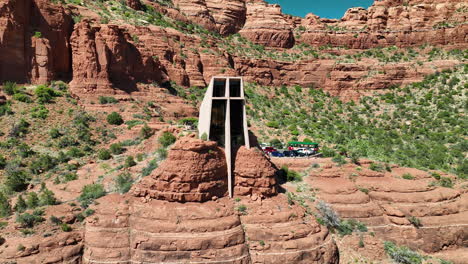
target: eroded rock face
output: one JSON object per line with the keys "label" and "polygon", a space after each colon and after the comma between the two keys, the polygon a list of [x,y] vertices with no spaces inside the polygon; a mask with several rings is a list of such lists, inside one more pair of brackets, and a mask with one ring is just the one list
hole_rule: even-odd
{"label": "eroded rock face", "polygon": [[239,31],[245,23],[246,17],[246,7],[245,0],[175,0],[174,5],[178,7],[191,21],[201,25],[210,30],[218,32],[223,35],[235,33]]}
{"label": "eroded rock face", "polygon": [[[392,171],[377,172],[369,169],[369,162],[362,161],[360,170],[356,169],[357,165],[349,164],[339,167],[333,164],[329,159],[313,160],[320,165],[320,169],[311,171],[310,175],[306,180],[310,185],[317,189],[317,198],[325,201],[331,205],[342,218],[352,218],[364,222],[370,230],[376,233],[377,237],[422,250],[429,253],[466,246],[468,235],[466,225],[466,220],[468,216],[468,194],[462,188],[444,188],[430,183],[435,182],[428,172],[415,169],[392,166]],[[312,163],[302,164],[295,161],[287,161],[276,159],[274,161],[278,166],[285,165],[292,167],[296,164],[296,169],[309,167]],[[422,226],[417,228],[409,220],[414,217],[421,222]],[[406,180],[401,177],[406,173],[412,175],[415,180]]]}
{"label": "eroded rock face", "polygon": [[[321,19],[310,14],[301,22],[306,31],[301,35],[300,41],[306,43],[317,46],[330,44],[334,46],[345,46],[349,48],[364,49],[394,45],[399,46],[412,46],[427,43],[435,45],[456,44],[466,43],[466,38],[468,27],[465,23],[467,14],[456,10],[467,6],[461,0],[445,1],[389,1],[376,1],[369,9],[357,8],[350,8],[341,20]],[[441,27],[445,23],[451,24],[449,28]]]}
{"label": "eroded rock face", "polygon": [[[84,247],[83,263],[121,262],[154,263],[184,263],[188,262],[213,263],[234,263],[238,264],[259,263],[339,263],[338,250],[327,229],[318,225],[314,218],[307,214],[304,208],[289,201],[283,193],[266,199],[276,193],[275,181],[265,182],[261,180],[273,177],[275,170],[266,158],[260,158],[257,152],[245,149],[238,150],[236,162],[236,176],[251,177],[264,184],[259,185],[253,182],[245,182],[244,186],[250,187],[248,196],[238,193],[236,200],[226,197],[227,188],[226,184],[227,176],[226,165],[223,151],[214,143],[191,138],[183,138],[175,143],[169,153],[168,157],[153,174],[144,178],[126,195],[112,194],[99,199],[92,208],[97,212],[87,219],[84,238]],[[266,186],[270,186],[271,190],[266,192]],[[252,167],[255,162],[261,166]],[[240,169],[245,164],[246,168]]]}
{"label": "eroded rock face", "polygon": [[1,0],[0,6],[0,81],[8,81],[40,83],[45,83],[55,78],[62,78],[67,76],[70,72],[71,59],[69,45],[69,39],[72,29],[72,20],[70,14],[61,6],[46,0],[19,0],[15,1]]}
{"label": "eroded rock face", "polygon": [[[71,38],[71,42],[73,54],[73,80],[70,84],[73,93],[80,94],[92,93],[93,94],[114,94],[113,89],[117,87],[126,92],[137,91],[136,82],[150,83],[154,81],[161,83],[165,76],[160,67],[159,63],[150,56],[143,56],[141,52],[136,46],[140,40],[134,39],[123,29],[116,25],[102,25],[98,27],[93,27],[89,21],[85,20],[75,26],[75,30]],[[139,29],[133,28],[135,31]]]}
{"label": "eroded rock face", "polygon": [[210,200],[214,197],[224,197],[227,191],[227,166],[223,150],[219,148],[215,142],[207,142],[190,138],[184,138],[176,143],[169,152],[168,157],[151,175],[145,178],[131,190],[135,196],[169,201],[174,202],[204,202]]}
{"label": "eroded rock face", "polygon": [[276,176],[277,169],[265,156],[259,148],[254,148],[248,149],[244,147],[241,147],[236,154],[234,169],[234,195],[238,196],[252,195],[269,197],[277,194],[277,190],[276,188],[277,184],[275,176]]}
{"label": "eroded rock face", "polygon": [[294,45],[295,41],[293,36],[291,23],[287,20],[285,15],[283,14],[279,5],[275,4],[268,4],[261,0],[257,1],[247,3],[247,17],[245,25],[239,33],[248,39],[256,43],[271,47],[290,48]]}

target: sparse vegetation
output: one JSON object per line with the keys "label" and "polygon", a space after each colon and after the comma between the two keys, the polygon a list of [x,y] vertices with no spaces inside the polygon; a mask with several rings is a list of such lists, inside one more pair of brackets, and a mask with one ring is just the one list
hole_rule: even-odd
{"label": "sparse vegetation", "polygon": [[120,125],[124,123],[124,122],[121,115],[120,114],[116,112],[113,112],[107,116],[107,122],[112,125]]}
{"label": "sparse vegetation", "polygon": [[173,144],[176,140],[176,138],[172,133],[168,132],[164,132],[160,138],[158,140],[161,145],[166,148],[167,147]]}
{"label": "sparse vegetation", "polygon": [[82,207],[86,208],[87,207],[96,199],[97,199],[105,195],[106,193],[102,184],[90,184],[83,187],[81,194],[78,199],[81,203]]}

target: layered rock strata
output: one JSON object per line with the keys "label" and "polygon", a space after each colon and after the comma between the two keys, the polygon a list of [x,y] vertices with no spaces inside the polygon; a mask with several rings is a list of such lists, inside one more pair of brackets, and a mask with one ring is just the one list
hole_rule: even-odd
{"label": "layered rock strata", "polygon": [[[301,206],[289,202],[284,194],[262,199],[262,192],[272,196],[277,190],[264,191],[267,185],[258,185],[247,181],[242,185],[248,188],[253,195],[234,194],[240,198],[235,200],[226,197],[226,165],[223,152],[214,143],[188,138],[184,138],[177,142],[169,152],[168,158],[154,173],[135,185],[129,193],[124,195],[113,194],[99,199],[94,207],[96,214],[87,219],[84,239],[85,245],[83,259],[84,263],[234,263],[339,263],[338,252],[335,244],[326,228],[319,226],[313,217],[307,214]],[[272,177],[272,164],[262,155],[263,159],[247,150],[240,150],[237,155],[246,156],[235,160],[239,169],[246,159],[253,158],[259,162],[256,169],[248,164],[246,169],[236,171],[243,176],[255,176],[259,182]],[[272,189],[276,183],[269,180],[268,184]]]}

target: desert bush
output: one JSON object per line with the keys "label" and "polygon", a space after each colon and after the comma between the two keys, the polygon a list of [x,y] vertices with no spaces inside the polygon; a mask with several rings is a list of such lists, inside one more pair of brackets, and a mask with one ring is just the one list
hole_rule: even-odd
{"label": "desert bush", "polygon": [[84,208],[88,207],[94,200],[99,198],[105,195],[106,193],[102,184],[90,184],[83,187],[81,194],[78,198],[81,204]]}
{"label": "desert bush", "polygon": [[29,168],[32,173],[36,174],[40,174],[44,172],[48,171],[55,167],[58,163],[56,159],[47,154],[43,154],[36,157],[38,158],[33,159],[29,165]]}
{"label": "desert bush", "polygon": [[4,169],[6,165],[7,164],[6,159],[4,156],[0,154],[0,169]]}
{"label": "desert bush", "polygon": [[113,155],[118,155],[123,153],[125,151],[125,147],[124,149],[121,143],[114,143],[113,145],[112,143],[109,149],[110,151]]}
{"label": "desert bush", "polygon": [[336,154],[332,159],[332,161],[336,163],[339,166],[341,166],[347,163],[345,159],[342,155],[338,154]]}
{"label": "desert bush", "polygon": [[128,192],[130,189],[133,183],[133,180],[130,174],[131,173],[126,172],[124,173],[122,173],[117,176],[114,181],[116,185],[117,191],[122,194]]}
{"label": "desert bush", "polygon": [[18,90],[17,84],[13,82],[8,82],[8,81],[4,83],[3,84],[3,91],[8,95],[14,95]]}
{"label": "desert bush", "polygon": [[62,223],[60,226],[61,230],[65,232],[71,232],[73,230],[71,226],[65,223]]}
{"label": "desert bush", "polygon": [[44,221],[45,220],[42,216],[43,212],[39,210],[35,210],[32,214],[28,213],[19,214],[16,219],[17,224],[18,222],[24,229],[24,227],[31,228],[35,226],[37,224]]}
{"label": "desert bush", "polygon": [[150,175],[152,171],[158,167],[158,164],[156,159],[152,160],[151,160],[146,167],[142,169],[142,176],[146,176]]}
{"label": "desert bush", "polygon": [[54,205],[58,203],[54,193],[48,189],[46,188],[45,188],[40,192],[39,197],[39,205],[43,206],[48,205]]}
{"label": "desert bush", "polygon": [[63,135],[62,134],[59,130],[60,129],[54,128],[52,128],[49,132],[49,136],[54,139],[57,138],[58,138]]}
{"label": "desert bush", "polygon": [[112,125],[120,125],[124,123],[124,122],[121,115],[120,114],[116,112],[113,112],[107,116],[107,122]]}
{"label": "desert bush", "polygon": [[26,197],[26,202],[27,208],[31,209],[36,208],[39,204],[39,199],[37,193],[33,192],[29,192]]}
{"label": "desert bush", "polygon": [[23,93],[15,93],[13,96],[13,98],[14,100],[26,103],[32,103],[32,100],[27,94]]}
{"label": "desert bush", "polygon": [[100,96],[99,99],[99,103],[102,104],[115,104],[119,102],[116,98],[112,97],[104,96]]}
{"label": "desert bush", "polygon": [[11,206],[9,201],[6,195],[2,192],[0,192],[0,217],[6,217],[10,215],[11,213]]}
{"label": "desert bush", "polygon": [[408,180],[414,180],[415,178],[414,176],[409,173],[406,173],[402,175],[402,178]]}
{"label": "desert bush", "polygon": [[399,247],[394,244],[394,243],[388,241],[384,241],[384,249],[387,254],[393,260],[397,263],[404,264],[422,264],[423,259],[425,259],[421,255],[416,252],[415,252],[404,246]]}
{"label": "desert bush", "polygon": [[53,98],[58,96],[61,94],[60,93],[51,88],[44,85],[38,85],[34,91],[34,92],[37,98],[37,102],[41,104],[45,104],[53,102]]}
{"label": "desert bush", "polygon": [[14,125],[12,127],[9,133],[9,136],[14,138],[23,137],[29,132],[29,130],[30,124],[25,120],[24,119],[20,119],[20,121]]}
{"label": "desert bush", "polygon": [[102,149],[98,151],[98,158],[101,160],[108,160],[112,157],[110,152],[108,152],[110,151],[106,149]]}
{"label": "desert bush", "polygon": [[176,138],[172,133],[168,132],[164,132],[163,134],[158,140],[161,145],[166,148],[167,147],[173,144],[176,140]]}
{"label": "desert bush", "polygon": [[28,207],[22,195],[19,195],[19,196],[15,205],[14,208],[15,211],[20,213],[24,212],[27,208]]}
{"label": "desert bush", "polygon": [[144,139],[148,139],[150,137],[154,134],[154,131],[145,123],[143,127],[141,128],[140,133],[140,137]]}
{"label": "desert bush", "polygon": [[5,170],[5,179],[4,183],[7,189],[17,192],[20,192],[26,189],[31,179],[30,175],[22,168],[21,168],[19,163],[15,162],[11,162],[6,165]]}
{"label": "desert bush", "polygon": [[127,158],[126,158],[124,166],[127,168],[135,166],[137,163],[135,161],[133,156],[127,156]]}
{"label": "desert bush", "polygon": [[369,169],[374,170],[372,171],[383,172],[385,169],[383,165],[379,163],[372,162],[369,166]]}
{"label": "desert bush", "polygon": [[285,176],[283,176],[286,181],[291,182],[295,182],[302,181],[302,176],[297,172],[293,170],[290,170],[287,166],[283,166],[280,171],[280,173]]}
{"label": "desert bush", "polygon": [[451,178],[445,177],[441,177],[441,179],[439,181],[439,185],[443,187],[449,188],[453,188],[453,182]]}
{"label": "desert bush", "polygon": [[422,223],[421,223],[420,219],[414,216],[411,216],[407,217],[408,221],[415,227],[417,228],[422,227]]}

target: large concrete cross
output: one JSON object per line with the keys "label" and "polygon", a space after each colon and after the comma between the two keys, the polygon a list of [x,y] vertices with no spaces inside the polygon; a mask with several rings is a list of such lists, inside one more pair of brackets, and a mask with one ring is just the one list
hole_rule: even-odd
{"label": "large concrete cross", "polygon": [[241,77],[213,77],[209,85],[200,107],[198,129],[200,138],[206,138],[210,140],[217,141],[219,145],[225,149],[226,160],[227,164],[228,186],[229,196],[233,198],[233,182],[232,159],[232,148],[243,145],[250,149],[249,137],[247,125],[245,103],[245,96],[243,86],[243,81]]}

